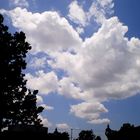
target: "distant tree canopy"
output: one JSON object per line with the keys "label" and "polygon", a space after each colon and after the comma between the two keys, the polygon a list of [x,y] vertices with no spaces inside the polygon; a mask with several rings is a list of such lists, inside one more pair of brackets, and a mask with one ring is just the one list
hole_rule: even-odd
{"label": "distant tree canopy", "polygon": [[26,69],[26,60],[25,62],[27,52],[31,49],[31,47],[28,42],[25,41],[26,37],[24,33],[22,32],[16,32],[13,36],[12,34],[8,32],[8,27],[3,24],[4,17],[3,19],[3,17],[0,13],[0,131],[4,128],[9,126],[10,125],[22,124],[25,125],[32,124],[37,125],[41,125],[41,121],[38,117],[38,113],[42,112],[43,111],[43,107],[37,107],[36,103],[37,97],[36,99],[36,94],[39,92],[36,90],[32,91],[26,88],[26,81],[24,78],[25,74],[23,72],[24,69]]}
{"label": "distant tree canopy", "polygon": [[106,129],[105,134],[107,136],[108,140],[139,140],[140,138],[140,126],[136,126],[135,128],[135,126],[128,123],[124,123],[122,127],[118,130],[114,130],[110,129],[109,124]]}
{"label": "distant tree canopy", "polygon": [[95,140],[95,136],[96,137],[92,130],[82,130],[79,134],[78,140]]}
{"label": "distant tree canopy", "polygon": [[79,137],[75,140],[101,140],[101,137],[100,136],[96,136],[92,130],[83,130],[79,133]]}
{"label": "distant tree canopy", "polygon": [[53,133],[49,133],[48,135],[48,139],[53,140],[69,140],[69,134],[66,132],[58,132],[57,127]]}

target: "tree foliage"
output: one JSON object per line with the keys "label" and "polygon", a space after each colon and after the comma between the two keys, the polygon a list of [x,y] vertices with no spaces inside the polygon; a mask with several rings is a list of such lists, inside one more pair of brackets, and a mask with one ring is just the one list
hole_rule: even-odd
{"label": "tree foliage", "polygon": [[3,24],[4,19],[2,15],[0,15],[0,130],[3,130],[1,129],[7,127],[10,125],[22,124],[25,125],[31,124],[40,125],[41,121],[38,117],[38,113],[42,112],[43,111],[43,107],[37,107],[36,103],[37,97],[36,99],[36,95],[38,92],[37,90],[33,91],[27,89],[26,84],[26,80],[24,79],[25,75],[23,72],[24,69],[26,69],[26,57],[27,53],[31,48],[30,44],[26,41],[26,37],[24,33],[22,32],[17,32],[14,34],[9,33],[8,31],[8,27]]}
{"label": "tree foliage", "polygon": [[95,136],[96,137],[92,130],[83,130],[79,133],[79,137],[78,140],[95,140]]}
{"label": "tree foliage", "polygon": [[109,124],[106,129],[105,134],[107,136],[108,140],[136,140],[140,139],[140,126],[136,126],[132,125],[129,123],[124,123],[120,129],[118,130],[114,130],[110,129]]}

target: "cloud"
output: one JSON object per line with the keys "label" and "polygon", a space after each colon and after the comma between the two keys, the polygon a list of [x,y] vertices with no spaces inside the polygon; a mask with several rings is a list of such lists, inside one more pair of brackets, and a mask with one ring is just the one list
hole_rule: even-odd
{"label": "cloud", "polygon": [[90,7],[87,16],[88,14],[88,18],[89,20],[93,19],[96,23],[101,24],[105,21],[103,20],[106,20],[108,17],[109,16],[114,12],[113,9],[114,5],[113,0],[95,0]]}
{"label": "cloud", "polygon": [[[60,93],[65,96],[70,97],[77,99],[85,100],[87,103],[95,100],[101,103],[108,100],[115,99],[121,99],[136,95],[140,90],[140,74],[139,70],[140,64],[140,56],[138,55],[140,52],[140,40],[134,37],[129,40],[125,35],[128,30],[128,27],[123,25],[118,19],[117,17],[111,17],[113,18],[106,19],[103,23],[99,30],[90,37],[85,39],[81,46],[74,55],[67,52],[55,55],[55,62],[48,63],[54,68],[59,68],[63,69],[67,72],[69,76],[59,81],[60,87]],[[102,119],[96,118],[91,121],[89,120],[87,121],[91,123],[95,123],[108,122],[108,119]],[[73,114],[78,117],[82,116],[77,114],[79,108],[81,114],[83,110],[81,106],[77,109],[75,109],[75,113],[72,109]],[[88,118],[85,115],[84,118]]]}
{"label": "cloud", "polygon": [[[84,10],[83,6],[80,5],[77,0],[76,0],[72,2],[71,2],[69,6],[68,5],[69,11],[68,16],[70,20],[80,26],[78,28],[79,30],[81,26],[84,27],[90,24],[91,20],[93,20],[98,24],[102,24],[106,18],[114,12],[113,9],[114,5],[113,0],[94,0],[91,5],[87,11]],[[83,30],[82,31],[83,33]]]}
{"label": "cloud", "polygon": [[69,129],[70,128],[68,124],[66,123],[58,123],[60,124],[56,124],[56,127],[59,129]]}
{"label": "cloud", "polygon": [[42,124],[46,127],[51,127],[52,125],[52,123],[48,121],[48,119],[47,118],[40,115],[39,114],[39,118],[42,120]]}
{"label": "cloud", "polygon": [[9,2],[10,6],[13,6],[18,7],[16,6],[23,7],[29,7],[29,4],[27,0],[9,0],[10,4]]}
{"label": "cloud", "polygon": [[85,26],[87,23],[86,24],[87,20],[86,15],[85,11],[84,11],[82,6],[80,6],[76,0],[72,2],[71,2],[69,6],[69,12],[68,16],[72,22],[73,21],[75,23],[82,25],[80,26]]}
{"label": "cloud", "polygon": [[[56,56],[56,62],[52,63],[52,67],[65,69],[68,73],[69,77],[73,80],[70,80],[75,83],[80,89],[86,91],[90,94],[94,94],[92,96],[103,100],[119,98],[118,99],[127,97],[133,95],[138,92],[139,86],[139,81],[135,80],[139,78],[138,64],[136,64],[136,60],[139,60],[139,57],[135,51],[131,49],[137,48],[137,52],[140,51],[138,46],[134,46],[139,44],[139,39],[132,39],[137,40],[134,44],[131,39],[129,42],[128,38],[124,37],[125,33],[127,32],[128,28],[121,23],[119,21],[117,17],[112,17],[104,22],[104,23],[98,31],[92,37],[88,38],[83,42],[82,46],[78,51],[76,55],[73,55],[64,53]],[[132,44],[134,45],[130,46],[131,42]],[[133,75],[133,79],[132,77],[131,73]]]}
{"label": "cloud", "polygon": [[46,105],[47,104],[40,104],[40,106],[41,106],[46,110],[50,111],[54,109],[54,107]]}
{"label": "cloud", "polygon": [[4,13],[10,16],[12,20],[13,25],[17,28],[24,31],[26,33],[27,39],[32,45],[33,46],[32,50],[34,53],[41,52],[43,52],[42,51],[47,53],[51,52],[68,50],[71,49],[76,49],[78,45],[79,46],[82,41],[78,34],[64,17],[60,17],[60,16],[57,12],[53,11],[47,11],[40,14],[41,13],[32,13],[27,11],[27,9],[22,9],[18,7],[11,11],[1,10]]}
{"label": "cloud", "polygon": [[76,85],[73,81],[72,83],[72,79],[69,77],[65,77],[61,79],[58,84],[59,88],[58,87],[58,92],[59,94],[67,97],[70,98],[81,100],[86,100],[91,99],[91,96],[78,87],[78,84],[76,87]]}
{"label": "cloud", "polygon": [[38,104],[43,103],[43,99],[42,96],[38,95],[37,96],[37,102]]}
{"label": "cloud", "polygon": [[104,8],[108,7],[113,8],[114,6],[113,0],[97,0],[98,4],[102,7]]}
{"label": "cloud", "polygon": [[35,57],[31,59],[28,64],[28,67],[31,67],[35,69],[44,68],[45,68],[47,60],[47,58],[45,57],[39,57],[41,58],[37,57]]}
{"label": "cloud", "polygon": [[110,123],[110,120],[106,118],[102,119],[97,119],[90,121],[88,121],[88,123],[93,124],[105,124],[103,123],[107,124]]}
{"label": "cloud", "polygon": [[80,27],[78,27],[77,26],[76,31],[80,34],[84,33],[84,29]]}
{"label": "cloud", "polygon": [[36,72],[36,75],[34,76],[28,73],[27,75],[26,73],[26,78],[28,81],[27,80],[27,85],[29,88],[34,89],[34,88],[38,89],[41,94],[46,94],[46,95],[52,92],[55,92],[57,90],[58,80],[56,74],[53,72],[46,73],[42,71],[40,71]]}
{"label": "cloud", "polygon": [[[33,47],[33,52],[37,54],[38,52],[42,52],[51,57],[46,63],[52,68],[52,71],[47,73],[41,70],[35,73],[35,75],[28,73],[26,77],[28,80],[27,85],[31,88],[35,88],[39,89],[42,94],[48,95],[48,93],[55,92],[59,94],[69,98],[73,98],[77,100],[81,100],[81,104],[76,104],[71,106],[70,112],[76,116],[87,120],[88,123],[105,123],[109,122],[108,118],[101,118],[100,114],[108,111],[102,103],[113,99],[122,99],[136,95],[140,90],[140,70],[139,72],[140,64],[140,39],[133,37],[129,39],[124,35],[128,32],[128,27],[121,23],[117,17],[105,18],[102,20],[101,25],[98,30],[91,37],[83,39],[84,41],[80,38],[78,34],[66,19],[62,17],[56,12],[51,12],[49,11],[41,13],[31,13],[25,9],[17,8],[10,11],[1,10],[1,12],[6,13],[12,20],[13,25],[20,30],[23,30],[26,34],[28,42],[30,42]],[[63,70],[66,74],[61,79],[57,79],[58,75],[53,71],[58,69]],[[101,1],[100,6],[98,0],[98,6],[105,8],[112,1]]]}
{"label": "cloud", "polygon": [[76,105],[72,105],[70,111],[72,113],[76,116],[80,118],[87,119],[88,121],[88,123],[102,123],[100,122],[104,123],[108,123],[110,121],[107,119],[99,119],[100,115],[100,113],[105,113],[109,111],[100,103],[98,102],[83,102],[81,103]]}

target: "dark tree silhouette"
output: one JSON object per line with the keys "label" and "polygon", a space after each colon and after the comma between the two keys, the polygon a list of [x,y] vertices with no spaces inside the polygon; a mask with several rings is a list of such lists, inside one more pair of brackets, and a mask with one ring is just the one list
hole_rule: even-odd
{"label": "dark tree silhouette", "polygon": [[31,49],[31,47],[28,42],[25,41],[26,37],[24,33],[22,32],[18,33],[17,31],[13,36],[12,34],[8,32],[8,27],[3,24],[4,19],[2,15],[0,15],[0,131],[4,128],[9,126],[10,125],[15,125],[20,124],[27,125],[32,124],[37,125],[41,125],[41,121],[38,117],[38,113],[42,112],[43,111],[43,107],[37,107],[36,103],[37,97],[36,99],[36,94],[39,92],[36,90],[32,91],[26,88],[26,80],[24,79],[25,73],[24,75],[23,71],[26,67],[26,56],[27,52]]}
{"label": "dark tree silhouette", "polygon": [[101,140],[101,138],[102,137],[98,136],[94,139],[97,140]]}
{"label": "dark tree silhouette", "polygon": [[83,130],[79,133],[79,137],[78,140],[95,140],[95,136],[96,137],[92,130]]}
{"label": "dark tree silhouette", "polygon": [[48,135],[48,139],[53,140],[69,140],[69,134],[66,132],[59,132],[57,129],[57,127],[53,133],[49,133]]}
{"label": "dark tree silhouette", "polygon": [[109,124],[107,127],[105,133],[108,139],[109,140],[136,140],[140,139],[140,126],[136,126],[135,128],[135,126],[128,123],[126,123],[118,130],[114,130],[110,129]]}

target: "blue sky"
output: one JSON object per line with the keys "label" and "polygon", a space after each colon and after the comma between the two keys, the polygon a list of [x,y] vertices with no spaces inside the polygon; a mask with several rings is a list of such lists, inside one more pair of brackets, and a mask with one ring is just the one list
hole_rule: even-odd
{"label": "blue sky", "polygon": [[27,86],[32,89],[39,89],[38,104],[44,106],[45,108],[44,112],[40,116],[43,120],[44,125],[49,126],[50,130],[56,127],[60,129],[80,128],[81,129],[94,129],[98,133],[103,133],[104,130],[109,122],[112,128],[117,129],[125,122],[129,122],[139,126],[140,120],[139,102],[140,98],[139,94],[140,88],[140,59],[139,55],[140,51],[140,27],[139,29],[140,21],[139,9],[140,1],[138,0],[109,0],[77,0],[73,1],[65,0],[58,1],[54,0],[0,0],[0,12],[4,15],[6,24],[11,28],[8,29],[12,32],[21,30],[25,32],[27,37],[27,41],[33,46],[27,58],[28,65],[26,72]]}

